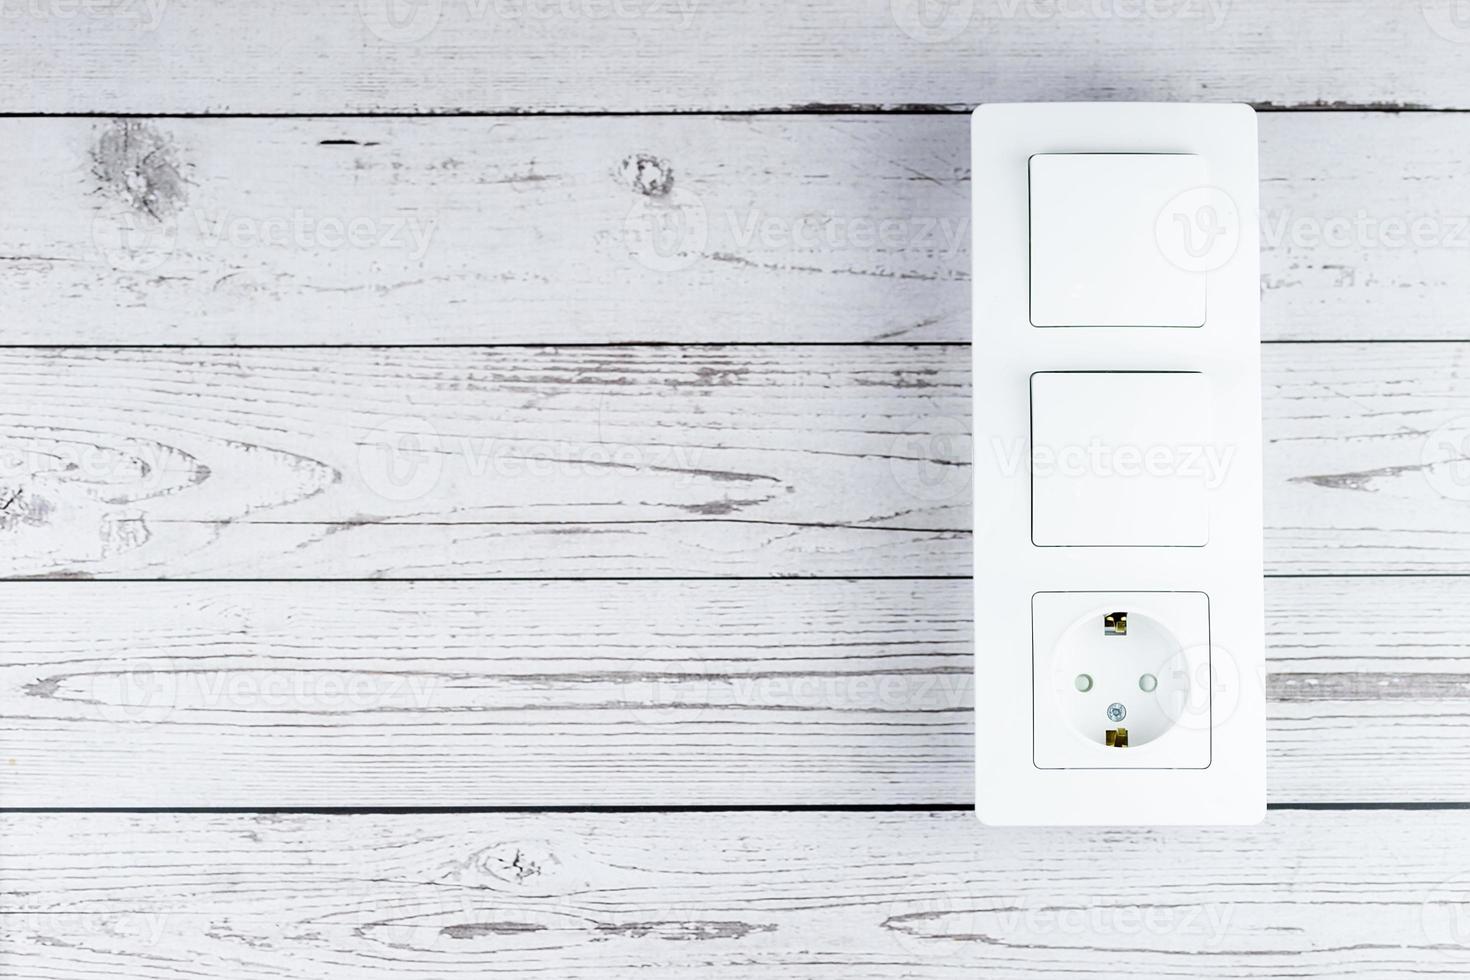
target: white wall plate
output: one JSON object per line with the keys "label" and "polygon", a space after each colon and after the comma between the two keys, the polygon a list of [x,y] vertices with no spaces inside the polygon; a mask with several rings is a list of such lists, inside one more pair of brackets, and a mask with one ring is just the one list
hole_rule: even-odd
{"label": "white wall plate", "polygon": [[1237,824],[1258,822],[1266,810],[1257,139],[1254,112],[1242,105],[1098,104],[982,105],[973,116],[975,549],[977,812],[986,824]]}

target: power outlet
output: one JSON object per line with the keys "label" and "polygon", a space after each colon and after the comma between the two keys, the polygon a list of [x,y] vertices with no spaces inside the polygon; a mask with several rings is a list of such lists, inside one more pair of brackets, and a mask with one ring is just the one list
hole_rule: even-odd
{"label": "power outlet", "polygon": [[1202,593],[1072,593],[1038,593],[1033,596],[1033,745],[1035,766],[1044,769],[1086,769],[1207,768],[1211,759],[1211,690],[1208,598]]}

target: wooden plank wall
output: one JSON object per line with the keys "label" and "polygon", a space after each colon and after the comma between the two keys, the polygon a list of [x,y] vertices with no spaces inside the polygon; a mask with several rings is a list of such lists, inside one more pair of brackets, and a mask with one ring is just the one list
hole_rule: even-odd
{"label": "wooden plank wall", "polygon": [[[0,119],[0,199],[10,220],[0,225],[0,338],[15,344],[499,344],[677,342],[969,343],[968,117],[962,114],[768,114],[449,118]],[[1470,246],[1470,191],[1461,179],[1470,157],[1470,117],[1454,113],[1276,112],[1261,114],[1263,329],[1266,340],[1463,340],[1468,334],[1461,275]],[[662,257],[651,231],[667,224],[673,233]]]}
{"label": "wooden plank wall", "polygon": [[[1465,304],[1470,246],[1470,28],[1452,3],[994,0],[707,4],[701,0],[329,0],[319,4],[48,0],[0,12],[0,576],[0,973],[30,978],[585,976],[1010,977],[1417,977],[1470,972],[1470,708],[1470,331]],[[1265,685],[1270,713],[1270,815],[1258,829],[988,831],[973,821],[973,658],[991,653],[972,622],[970,460],[998,448],[970,424],[968,107],[987,100],[1243,99],[1261,108],[1269,669],[1228,683]]]}
{"label": "wooden plank wall", "polygon": [[11,70],[0,84],[0,102],[35,112],[187,113],[742,112],[840,106],[885,109],[964,108],[983,101],[1203,99],[1254,102],[1277,107],[1467,108],[1464,48],[1470,33],[1456,0],[1298,0],[1289,4],[1250,0],[969,0],[930,6],[916,0],[819,0],[806,4],[753,0],[731,5],[698,0],[430,0],[404,5],[385,0],[266,1],[245,5],[180,0],[40,1],[9,6],[0,49]]}

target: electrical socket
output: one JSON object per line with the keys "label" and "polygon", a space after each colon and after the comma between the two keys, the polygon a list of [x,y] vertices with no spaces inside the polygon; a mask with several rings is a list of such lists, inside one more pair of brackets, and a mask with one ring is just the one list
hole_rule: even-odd
{"label": "electrical socket", "polygon": [[1033,763],[1040,769],[1089,769],[1207,768],[1211,760],[1211,676],[1208,596],[1197,592],[1043,592],[1032,596],[1033,638]]}

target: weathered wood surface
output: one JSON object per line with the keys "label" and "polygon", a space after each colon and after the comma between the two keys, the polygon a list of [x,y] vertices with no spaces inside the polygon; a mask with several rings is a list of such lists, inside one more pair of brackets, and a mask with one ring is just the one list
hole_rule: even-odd
{"label": "weathered wood surface", "polygon": [[52,2],[7,5],[0,41],[0,110],[11,112],[489,112],[746,110],[825,104],[970,106],[981,101],[1084,100],[1233,100],[1281,105],[1382,104],[1466,108],[1470,90],[1470,27],[1454,1],[1336,0],[1183,0],[1068,2],[1057,0],[960,0],[942,5],[912,0],[828,0],[810,5],[758,0],[735,5],[684,0],[330,0],[306,5],[283,0],[241,5],[191,0],[117,0],[89,3]]}
{"label": "weathered wood surface", "polygon": [[[492,806],[945,804],[973,802],[972,585],[967,581],[791,581],[715,582],[8,583],[0,589],[0,753],[4,806]],[[1267,591],[1271,798],[1273,802],[1470,801],[1470,580],[1456,578],[1270,579]],[[1259,679],[1221,671],[1215,694],[1220,711]]]}
{"label": "weathered wood surface", "polygon": [[[253,344],[725,342],[966,342],[971,338],[968,118],[938,114],[893,116],[620,117],[537,119],[0,119],[0,344]],[[1264,335],[1269,339],[1470,339],[1461,278],[1470,253],[1469,116],[1452,114],[1286,113],[1261,116]]]}
{"label": "weathered wood surface", "polygon": [[734,348],[647,348],[65,351],[17,350],[0,353],[0,385],[16,407],[0,431],[25,474],[12,488],[5,569],[8,574],[288,577],[525,577],[918,573],[968,566],[968,352],[959,348],[770,347]]}
{"label": "weathered wood surface", "polygon": [[[719,347],[270,350],[9,350],[0,352],[0,448],[4,449],[0,571],[7,576],[191,578],[336,578],[968,575],[971,565],[969,349],[961,346]],[[1267,566],[1272,573],[1470,572],[1470,389],[1462,380],[1470,344],[1268,344],[1265,361]],[[1025,479],[1024,448],[981,443],[978,451],[1005,453]]]}
{"label": "weathered wood surface", "polygon": [[[0,807],[889,805],[972,800],[974,632],[969,581],[798,577],[964,575],[970,567],[970,455],[969,383],[968,119],[942,114],[546,118],[0,119],[0,345],[400,345],[358,350],[0,350],[0,576],[219,580],[0,583]],[[749,813],[296,815],[10,813],[0,816],[0,973],[24,978],[705,977],[1417,977],[1470,973],[1470,811],[1273,811],[1260,829],[987,831],[964,813]],[[0,111],[84,113],[568,112],[937,107],[1010,99],[1232,99],[1299,108],[1470,107],[1470,26],[1454,0],[1051,4],[1014,0],[696,3],[692,0],[562,3],[423,0],[388,21],[388,0],[48,2],[0,5]],[[1470,578],[1385,573],[1470,573],[1470,407],[1465,344],[1271,344],[1266,350],[1268,571],[1363,576],[1268,580],[1268,674],[1221,681],[1267,686],[1273,803],[1470,802]],[[1470,340],[1464,297],[1469,115],[1339,111],[1268,113],[1261,118],[1264,335],[1269,340]],[[427,349],[408,344],[798,343],[872,346]],[[265,576],[427,581],[227,581]]]}
{"label": "weathered wood surface", "polygon": [[1470,965],[1464,906],[1470,899],[1470,866],[1464,851],[1470,812],[1276,812],[1256,828],[1140,830],[986,830],[968,813],[525,814],[445,815],[6,815],[0,825],[6,896],[0,958],[11,975],[74,980],[203,976],[432,980],[480,976],[802,978],[1097,977],[1404,979],[1463,975]]}

